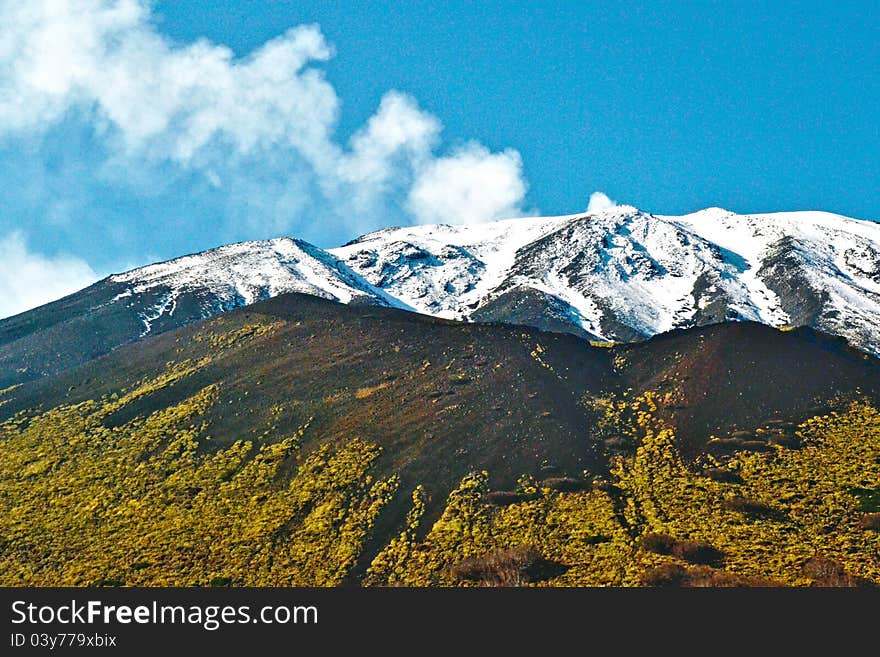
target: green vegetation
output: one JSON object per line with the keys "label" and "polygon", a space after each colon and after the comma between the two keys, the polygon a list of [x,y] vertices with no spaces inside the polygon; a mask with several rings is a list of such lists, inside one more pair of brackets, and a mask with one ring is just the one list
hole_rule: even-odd
{"label": "green vegetation", "polygon": [[[397,538],[373,563],[367,579],[367,584],[402,585],[447,585],[480,583],[456,577],[456,567],[465,560],[516,547],[537,549],[545,561],[566,567],[564,572],[551,581],[555,584],[619,584],[625,580],[620,554],[631,552],[631,540],[616,518],[613,499],[607,494],[600,492],[559,493],[544,488],[537,499],[504,507],[495,507],[483,500],[487,489],[487,473],[480,473],[466,478],[451,495],[441,517],[421,541],[416,540],[413,532]],[[413,522],[418,514],[414,505]]]}
{"label": "green vegetation", "polygon": [[589,340],[589,344],[594,347],[601,348],[609,348],[615,347],[618,343],[614,341]]}
{"label": "green vegetation", "polygon": [[[607,477],[570,473],[539,479],[524,473],[513,490],[491,490],[489,472],[473,472],[432,502],[427,492],[435,483],[412,476],[405,491],[377,445],[349,435],[311,441],[312,424],[280,436],[272,425],[256,438],[218,444],[207,419],[220,403],[223,388],[218,384],[188,386],[187,398],[119,424],[123,409],[193,381],[222,353],[277,330],[277,323],[249,325],[230,333],[198,333],[193,342],[210,346],[210,355],[168,363],[159,375],[98,399],[19,413],[0,426],[0,585],[337,585],[357,577],[366,585],[547,585],[632,586],[641,585],[744,586],[776,584],[854,586],[880,582],[880,412],[866,402],[854,402],[839,412],[817,416],[789,430],[798,440],[767,442],[762,452],[738,449],[686,463],[678,448],[671,392],[586,398],[585,403],[597,418],[594,437],[603,443],[611,466]],[[354,389],[355,399],[368,399],[393,386],[386,381]],[[548,368],[544,346],[530,345],[529,356]],[[467,388],[472,380],[453,371],[446,381]],[[267,407],[274,418],[293,400]]]}
{"label": "green vegetation", "polygon": [[170,365],[163,375],[117,397],[56,408],[35,416],[20,415],[0,426],[0,582],[4,585],[87,585],[91,584],[166,585],[332,585],[340,583],[350,570],[375,519],[396,489],[396,478],[375,478],[368,474],[380,450],[355,439],[334,447],[324,446],[303,457],[298,450],[306,428],[273,443],[257,446],[251,441],[239,441],[225,449],[213,450],[208,428],[199,418],[217,399],[218,388],[210,385],[184,402],[110,429],[103,422],[123,405],[174,383],[206,363],[184,363]]}
{"label": "green vegetation", "polygon": [[[799,429],[806,447],[795,451],[779,447],[768,453],[738,453],[724,465],[706,456],[705,467],[737,473],[739,484],[708,477],[698,468],[687,466],[676,452],[674,431],[653,418],[649,410],[657,405],[658,396],[644,395],[627,405],[612,404],[612,413],[633,416],[632,430],[642,433],[635,455],[615,458],[612,485],[598,485],[588,492],[563,493],[541,487],[538,498],[501,507],[489,503],[486,472],[467,478],[450,497],[442,516],[421,541],[412,530],[401,535],[374,561],[367,583],[405,585],[492,584],[491,576],[482,581],[460,575],[463,569],[473,573],[474,558],[496,559],[498,552],[515,547],[537,551],[543,559],[561,566],[564,571],[540,583],[552,585],[787,585],[880,583],[880,539],[862,526],[865,495],[854,494],[880,482],[880,413],[868,405],[855,403],[844,413],[813,418]],[[828,563],[821,577],[808,564]],[[414,506],[410,522],[417,527],[418,508]]]}

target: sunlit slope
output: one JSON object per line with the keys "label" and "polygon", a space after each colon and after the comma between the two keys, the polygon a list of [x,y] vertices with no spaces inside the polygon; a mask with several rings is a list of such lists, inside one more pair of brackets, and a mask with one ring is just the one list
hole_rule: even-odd
{"label": "sunlit slope", "polygon": [[[384,308],[343,306],[307,296],[287,295],[132,345],[76,370],[4,391],[0,399],[0,583],[9,584],[287,585],[292,584],[636,584],[827,583],[831,571],[849,583],[878,580],[878,534],[872,529],[880,485],[880,441],[874,359],[814,333],[786,333],[751,324],[686,331],[637,346],[597,347],[571,336],[506,326],[459,324]],[[716,366],[706,378],[706,396],[696,395],[692,363],[703,352],[722,363],[725,347],[731,354],[728,370]],[[810,394],[769,395],[784,371]],[[745,401],[733,405],[719,379],[733,371],[732,385],[742,385]],[[712,431],[692,419],[715,408],[721,420]],[[761,381],[773,403],[760,407]]]}

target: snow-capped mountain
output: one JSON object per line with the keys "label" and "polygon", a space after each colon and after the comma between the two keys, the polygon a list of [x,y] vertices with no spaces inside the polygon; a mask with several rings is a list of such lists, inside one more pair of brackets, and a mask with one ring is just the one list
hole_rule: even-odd
{"label": "snow-capped mountain", "polygon": [[239,243],[141,268],[110,277],[109,284],[123,286],[124,290],[115,295],[112,302],[151,296],[156,302],[140,311],[145,334],[151,332],[154,323],[174,316],[182,302],[193,306],[201,318],[290,292],[304,293],[343,303],[364,303],[397,307],[403,307],[400,303],[369,283],[332,255],[302,240],[280,238],[268,241]]}
{"label": "snow-capped mountain", "polygon": [[358,303],[407,308],[375,287],[329,253],[303,241],[284,238],[269,241],[234,244],[109,277],[63,299],[0,321],[0,389],[46,375],[84,362],[137,339],[158,334],[262,300],[290,292],[304,293],[343,303]]}
{"label": "snow-capped mountain", "polygon": [[0,388],[72,366],[124,344],[288,292],[300,292],[343,303],[383,305],[453,319],[517,323],[601,340],[632,341],[674,329],[733,320],[750,320],[774,326],[808,326],[843,337],[864,350],[880,355],[880,224],[819,212],[738,215],[716,207],[679,217],[653,215],[625,205],[598,212],[556,217],[531,217],[464,226],[436,225],[384,229],[329,251],[289,238],[230,245],[112,276],[66,298],[0,322]]}
{"label": "snow-capped mountain", "polygon": [[880,352],[880,224],[819,212],[737,215],[716,207],[680,217],[653,215],[626,205],[600,212],[548,218],[523,218],[469,226],[422,226],[382,230],[330,251],[370,282],[419,312],[450,318],[484,321],[512,321],[557,330],[568,330],[602,340],[634,340],[678,328],[730,320],[750,320],[772,325],[806,325],[845,337],[853,344],[876,353]]}

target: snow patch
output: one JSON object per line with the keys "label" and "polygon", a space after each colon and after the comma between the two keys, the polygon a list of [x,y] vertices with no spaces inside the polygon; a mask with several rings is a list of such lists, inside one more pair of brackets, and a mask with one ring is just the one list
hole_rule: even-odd
{"label": "snow patch", "polygon": [[[301,292],[344,303],[360,301],[464,321],[499,295],[518,289],[534,289],[566,303],[573,324],[604,339],[651,335],[704,322],[744,319],[779,327],[792,321],[772,288],[780,289],[780,282],[765,277],[786,275],[809,286],[802,294],[817,295],[820,309],[815,327],[844,336],[857,345],[880,354],[880,224],[819,212],[738,215],[717,207],[682,216],[654,216],[627,205],[586,213],[552,217],[530,217],[467,225],[425,225],[381,230],[329,251],[289,238],[230,245],[111,277],[112,282],[125,286],[112,302],[148,293],[161,300],[140,314],[147,334],[162,315],[173,315],[184,294],[193,293],[204,303],[205,316],[288,292]],[[790,250],[796,273],[764,266],[781,251]]]}

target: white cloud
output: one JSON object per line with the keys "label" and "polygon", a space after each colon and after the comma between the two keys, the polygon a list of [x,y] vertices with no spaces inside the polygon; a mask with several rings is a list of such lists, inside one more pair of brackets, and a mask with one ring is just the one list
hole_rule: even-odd
{"label": "white cloud", "polygon": [[152,27],[147,4],[136,0],[45,0],[32,2],[5,2],[0,13],[0,31],[11,37],[0,50],[0,127],[9,129],[42,128],[60,119],[72,106],[94,108],[103,124],[116,130],[127,148],[148,150],[187,163],[197,150],[216,138],[226,139],[238,150],[247,151],[261,145],[285,143],[321,158],[329,130],[337,120],[338,100],[332,86],[308,63],[328,60],[332,53],[316,25],[300,26],[267,43],[243,61],[235,61],[230,49],[201,41],[176,49]]}
{"label": "white cloud", "polygon": [[398,92],[389,92],[382,98],[378,110],[352,138],[350,152],[340,157],[338,168],[339,183],[348,185],[353,188],[354,212],[369,211],[371,200],[394,191],[394,187],[406,186],[413,171],[421,169],[432,157],[432,151],[438,143],[442,127],[435,117],[421,110],[414,99]]}
{"label": "white cloud", "polygon": [[[321,67],[335,53],[317,25],[298,25],[241,58],[226,47],[203,39],[181,45],[158,32],[149,0],[0,0],[0,135],[5,155],[28,166],[36,175],[22,177],[9,195],[20,221],[0,218],[0,232],[12,233],[0,241],[0,316],[19,312],[82,287],[97,278],[87,263],[74,257],[49,257],[64,239],[104,269],[143,259],[157,249],[170,258],[176,249],[212,246],[218,242],[293,234],[327,245],[389,224],[439,222],[468,223],[521,214],[526,188],[519,153],[510,149],[494,152],[474,141],[451,151],[441,143],[442,123],[408,95],[390,89],[372,114],[347,142],[336,136],[341,102]],[[126,243],[128,252],[108,257],[109,248],[92,251],[85,235],[95,235],[115,247]],[[30,251],[20,230],[25,223],[35,249]]]}
{"label": "white cloud", "polygon": [[389,92],[382,99],[376,113],[368,120],[367,125],[355,134],[351,141],[351,152],[341,163],[342,177],[353,182],[372,181],[384,182],[391,175],[390,158],[400,154],[408,158],[412,164],[417,166],[427,159],[439,140],[440,124],[436,118],[420,110],[414,99],[398,92]]}
{"label": "white cloud", "polygon": [[492,153],[479,144],[471,143],[447,156],[436,159],[423,169],[416,179],[409,194],[408,203],[411,211],[419,223],[442,223],[465,224],[481,222],[521,214],[519,207],[527,189],[522,177],[522,163],[519,154],[513,150],[506,150],[500,153]]}
{"label": "white cloud", "polygon": [[[214,190],[253,187],[225,184],[230,177],[250,175],[245,164],[230,172],[236,161],[288,163],[289,171],[261,172],[260,177],[296,176],[290,187],[319,196],[293,205],[350,223],[354,229],[383,215],[384,208],[410,208],[409,221],[427,221],[442,215],[445,220],[467,222],[518,213],[525,191],[519,154],[511,150],[493,154],[476,143],[447,156],[436,155],[442,124],[407,95],[390,90],[382,99],[376,112],[346,145],[335,140],[340,103],[334,88],[317,67],[335,54],[316,25],[296,26],[243,58],[236,58],[229,48],[202,40],[184,46],[172,42],[156,30],[147,0],[38,0],[0,3],[0,86],[0,135],[45,131],[76,110],[91,120],[118,171],[120,161],[141,168],[158,161],[201,172]],[[278,217],[269,218],[267,225],[278,225]]]}
{"label": "white cloud", "polygon": [[609,198],[606,194],[600,191],[591,193],[586,211],[588,213],[597,212],[615,207],[617,206],[617,203]]}
{"label": "white cloud", "polygon": [[0,318],[10,316],[63,297],[94,282],[98,277],[85,261],[71,256],[63,256],[51,257],[31,251],[27,246],[24,236],[21,232],[16,232],[0,239]]}

